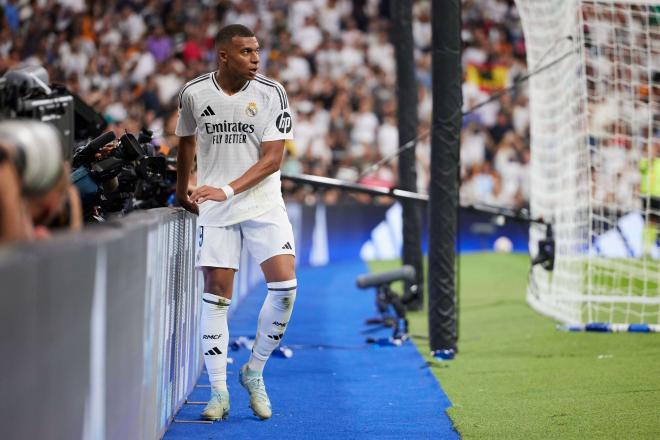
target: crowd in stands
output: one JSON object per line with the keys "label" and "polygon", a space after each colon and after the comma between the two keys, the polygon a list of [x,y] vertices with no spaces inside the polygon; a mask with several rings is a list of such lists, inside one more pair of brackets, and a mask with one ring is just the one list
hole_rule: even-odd
{"label": "crowd in stands", "polygon": [[[595,209],[609,209],[615,212],[628,212],[641,209],[641,198],[658,197],[648,193],[653,179],[646,168],[649,161],[660,160],[660,115],[658,99],[660,95],[660,50],[658,46],[660,11],[659,6],[649,6],[649,15],[644,7],[620,3],[601,11],[595,5],[586,4],[582,12],[583,17],[585,45],[589,48],[584,55],[585,70],[587,75],[587,103],[589,111],[590,136],[589,141],[591,150],[598,153],[591,169],[592,190],[592,203]],[[638,192],[641,197],[630,197]],[[649,181],[643,183],[644,175]]]}
{"label": "crowd in stands", "polygon": [[[396,152],[400,144],[398,138],[394,49],[389,40],[389,0],[241,0],[161,1],[5,0],[0,28],[0,73],[25,65],[45,65],[53,82],[62,83],[101,113],[117,133],[138,132],[144,125],[155,132],[163,155],[176,152],[177,93],[187,81],[216,68],[215,35],[224,24],[241,23],[253,29],[261,43],[261,71],[284,84],[294,116],[294,138],[282,170],[286,173],[305,173],[358,181],[365,167]],[[486,203],[517,207],[527,204],[529,187],[529,121],[525,86],[470,113],[470,109],[509,85],[526,72],[523,35],[513,0],[463,0],[463,25],[464,119],[461,140],[461,199],[463,203]],[[414,5],[414,37],[420,138],[417,144],[418,190],[425,193],[429,184],[430,143],[429,132],[432,109],[431,78],[431,14],[429,1],[416,1]],[[365,179],[369,183],[390,186],[397,185],[396,159]]]}

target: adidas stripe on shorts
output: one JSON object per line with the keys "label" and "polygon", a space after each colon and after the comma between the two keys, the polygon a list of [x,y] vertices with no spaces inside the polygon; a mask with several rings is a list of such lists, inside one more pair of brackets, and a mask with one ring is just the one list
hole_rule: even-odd
{"label": "adidas stripe on shorts", "polygon": [[197,227],[196,258],[196,267],[212,267],[229,268],[239,270],[239,265],[242,245],[246,245],[248,253],[260,264],[273,256],[287,254],[295,256],[295,245],[292,227],[284,207],[279,205],[269,211],[255,218],[232,225],[223,227],[201,226]]}

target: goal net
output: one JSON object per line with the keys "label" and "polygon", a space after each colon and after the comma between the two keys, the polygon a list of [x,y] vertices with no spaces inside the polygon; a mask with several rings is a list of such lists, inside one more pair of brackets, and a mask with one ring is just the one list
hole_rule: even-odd
{"label": "goal net", "polygon": [[[657,242],[660,225],[660,210],[653,196],[655,179],[660,179],[659,100],[660,83],[660,2],[640,0],[516,0],[524,31],[530,80],[531,144],[531,216],[551,224],[555,243],[554,271],[536,265],[531,268],[527,300],[536,310],[570,325],[601,322],[612,324],[613,330],[623,330],[630,324],[649,323],[654,331],[660,323],[660,250]],[[538,252],[538,242],[547,235],[542,224],[530,228],[530,249],[533,256]]]}

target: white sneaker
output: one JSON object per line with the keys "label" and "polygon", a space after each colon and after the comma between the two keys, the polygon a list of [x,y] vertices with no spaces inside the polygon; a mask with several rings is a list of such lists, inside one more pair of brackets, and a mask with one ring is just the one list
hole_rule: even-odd
{"label": "white sneaker", "polygon": [[249,370],[246,363],[239,371],[239,383],[249,392],[250,398],[250,406],[256,416],[263,420],[270,418],[272,415],[272,411],[271,406],[265,387],[262,374],[260,373]]}
{"label": "white sneaker", "polygon": [[205,419],[214,421],[219,420],[225,420],[228,418],[230,409],[228,392],[222,391],[212,390],[210,399],[201,414],[201,417]]}

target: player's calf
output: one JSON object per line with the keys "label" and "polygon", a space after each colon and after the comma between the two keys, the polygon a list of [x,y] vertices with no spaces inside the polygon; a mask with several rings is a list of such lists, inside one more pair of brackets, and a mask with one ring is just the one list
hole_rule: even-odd
{"label": "player's calf", "polygon": [[229,338],[228,331],[227,314],[231,301],[225,298],[209,293],[203,293],[202,303],[201,331],[203,356],[211,385],[211,395],[208,404],[202,413],[202,417],[211,420],[225,419],[229,413],[229,399],[226,382],[227,351]]}
{"label": "player's calf", "polygon": [[248,364],[250,371],[262,372],[265,364],[271,354],[283,338],[291,316],[293,307],[295,301],[297,285],[296,279],[285,281],[268,283],[268,293],[261,309],[259,318],[256,338]]}
{"label": "player's calf", "polygon": [[260,312],[256,339],[248,363],[241,368],[239,374],[239,383],[250,393],[250,406],[255,414],[263,420],[271,417],[272,413],[270,401],[266,392],[263,376],[264,365],[273,351],[279,344],[283,337],[289,322],[296,296],[297,285],[296,279],[286,281],[268,283],[268,293]]}

